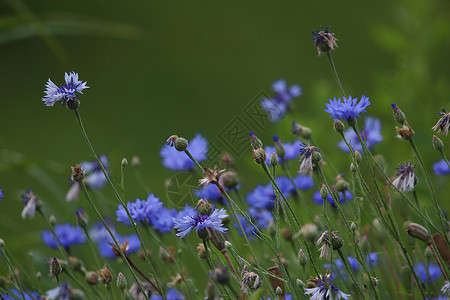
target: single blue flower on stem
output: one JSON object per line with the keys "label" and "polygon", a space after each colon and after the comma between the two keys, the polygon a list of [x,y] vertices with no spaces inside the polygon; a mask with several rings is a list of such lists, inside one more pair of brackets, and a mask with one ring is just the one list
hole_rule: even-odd
{"label": "single blue flower on stem", "polygon": [[[153,194],[149,194],[146,200],[136,199],[136,202],[127,202],[127,207],[133,220],[138,223],[145,222],[152,224],[152,217],[156,215],[160,211],[163,206],[162,202]],[[118,205],[118,209],[116,212],[117,217],[117,221],[118,221],[128,226],[132,226],[126,212],[122,205]]]}
{"label": "single blue flower on stem", "polygon": [[371,104],[368,97],[362,95],[360,100],[358,103],[358,98],[352,98],[350,94],[347,98],[343,96],[343,100],[334,98],[333,100],[329,99],[329,103],[325,103],[327,108],[324,112],[328,112],[333,119],[340,119],[344,120],[348,122],[353,120],[357,117],[361,117],[360,114],[366,112],[366,108]]}
{"label": "single blue flower on stem", "polygon": [[437,176],[450,174],[450,170],[445,160],[443,159],[441,159],[441,160],[433,164],[433,170],[435,174]]}
{"label": "single blue flower on stem", "polygon": [[[383,136],[381,134],[381,125],[380,120],[372,117],[365,117],[365,124],[364,128],[360,133],[361,137],[365,140],[367,147],[370,149],[383,140]],[[344,133],[345,139],[352,145],[353,149],[363,153],[363,149],[359,139],[357,135],[352,128],[348,128]],[[338,143],[338,147],[344,152],[348,152],[350,151],[346,144],[343,140]]]}
{"label": "single blue flower on stem", "polygon": [[[84,233],[81,228],[77,226],[73,226],[68,223],[60,224],[55,225],[54,230],[56,235],[59,239],[63,247],[67,248],[73,245],[82,244],[86,242],[86,237]],[[52,233],[48,230],[43,230],[41,238],[47,246],[53,249],[57,249],[58,245]]]}
{"label": "single blue flower on stem", "polygon": [[45,86],[46,88],[45,95],[42,99],[46,106],[52,106],[59,101],[65,105],[67,101],[77,99],[75,92],[82,94],[82,90],[90,87],[86,86],[87,82],[83,82],[78,79],[78,73],[73,72],[65,73],[65,84],[59,87],[55,85],[49,78]]}
{"label": "single blue flower on stem", "polygon": [[192,229],[194,229],[198,232],[209,228],[216,231],[223,232],[227,231],[227,228],[223,227],[222,219],[227,217],[226,210],[222,208],[223,209],[214,209],[210,215],[199,215],[201,214],[193,215],[186,215],[180,218],[173,218],[175,228],[178,232],[176,235],[182,238],[189,234]]}
{"label": "single blue flower on stem", "polygon": [[[186,171],[191,170],[195,167],[195,163],[183,152],[178,151],[174,148],[170,146],[165,144],[160,151],[160,155],[163,160],[162,162],[165,167],[173,171]],[[187,149],[195,159],[199,162],[205,161],[207,157],[208,147],[208,143],[206,139],[200,134],[196,134],[189,142]]]}
{"label": "single blue flower on stem", "polygon": [[263,98],[261,102],[261,106],[268,114],[270,120],[274,122],[278,121],[283,118],[286,113],[289,106],[293,98],[298,98],[301,94],[301,89],[299,85],[293,85],[290,87],[288,87],[284,78],[274,82],[272,88],[275,93],[274,98]]}

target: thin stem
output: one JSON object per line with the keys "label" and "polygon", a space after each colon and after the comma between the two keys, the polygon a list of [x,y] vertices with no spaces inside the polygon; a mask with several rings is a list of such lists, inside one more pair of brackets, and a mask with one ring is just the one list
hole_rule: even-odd
{"label": "thin stem", "polygon": [[336,69],[334,64],[332,56],[329,50],[327,53],[327,56],[332,70],[332,72],[338,85],[341,92],[344,97],[346,97],[346,95],[340,80]]}

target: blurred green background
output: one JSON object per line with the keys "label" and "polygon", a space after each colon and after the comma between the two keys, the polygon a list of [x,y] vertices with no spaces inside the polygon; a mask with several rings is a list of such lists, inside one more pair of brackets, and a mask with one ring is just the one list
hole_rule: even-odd
{"label": "blurred green background", "polygon": [[[273,134],[277,133],[284,141],[293,140],[290,127],[292,119],[313,129],[313,137],[341,172],[347,172],[348,158],[335,146],[340,137],[332,131],[332,121],[324,111],[324,103],[339,93],[326,58],[319,57],[311,39],[311,31],[330,24],[338,39],[339,48],[332,54],[346,92],[358,98],[363,92],[372,102],[367,114],[382,119],[384,140],[374,151],[385,155],[392,173],[396,164],[412,158],[409,145],[396,139],[390,103],[395,102],[406,114],[416,133],[416,140],[429,167],[441,157],[431,147],[431,128],[437,120],[436,112],[447,105],[449,94],[450,3],[444,0],[360,1],[254,1],[221,3],[208,1],[107,1],[26,1],[9,0],[0,2],[0,68],[1,106],[0,185],[6,196],[1,203],[0,235],[17,255],[25,255],[30,249],[45,248],[39,236],[45,225],[40,219],[21,221],[20,214],[23,207],[19,196],[30,186],[44,203],[46,212],[56,214],[58,221],[74,221],[74,211],[85,202],[65,203],[71,165],[91,158],[72,112],[59,105],[47,107],[41,102],[45,83],[49,77],[57,84],[62,83],[64,72],[77,71],[90,87],[81,98],[80,110],[88,133],[98,153],[108,155],[114,179],[118,182],[121,159],[138,155],[142,163],[139,171],[147,189],[143,189],[137,182],[135,170],[129,168],[126,179],[128,200],[145,197],[150,190],[166,201],[165,180],[175,174],[162,166],[159,152],[168,135],[175,134],[190,138],[198,131],[227,152],[227,147],[217,136],[235,116],[242,116],[244,108],[263,92],[271,94],[271,83],[283,77],[290,84],[300,83],[304,94],[296,100],[293,112],[278,124],[272,123],[254,131],[267,143],[271,143]],[[267,182],[260,169],[253,165],[249,146],[236,160],[248,187]],[[99,197],[112,216],[116,205],[107,186]],[[442,194],[448,180],[440,177],[436,182]],[[444,208],[450,207],[442,201]]]}

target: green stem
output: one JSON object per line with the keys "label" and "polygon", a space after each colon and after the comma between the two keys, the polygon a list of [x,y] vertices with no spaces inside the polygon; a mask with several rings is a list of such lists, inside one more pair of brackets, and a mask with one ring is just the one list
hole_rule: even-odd
{"label": "green stem", "polygon": [[153,264],[149,257],[145,247],[145,244],[138,229],[135,221],[133,220],[131,215],[126,204],[119,194],[113,183],[110,178],[105,169],[103,165],[95,151],[88,137],[82,122],[80,114],[78,109],[74,111],[81,130],[83,136],[90,149],[91,153],[99,165],[104,175],[112,189],[115,196],[119,202],[126,212],[130,222],[140,241],[141,245],[141,249],[145,259],[151,267],[152,274],[155,279],[157,285],[163,299],[163,300],[167,300],[167,297],[158,278],[156,275]]}
{"label": "green stem", "polygon": [[344,97],[346,97],[346,95],[340,80],[336,69],[334,64],[332,56],[329,50],[327,53],[327,56],[332,70],[332,72],[338,85],[341,92]]}

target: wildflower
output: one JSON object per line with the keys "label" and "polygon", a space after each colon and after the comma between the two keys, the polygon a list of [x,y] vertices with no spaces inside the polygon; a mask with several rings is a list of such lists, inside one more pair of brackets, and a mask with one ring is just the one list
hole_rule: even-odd
{"label": "wildflower", "polygon": [[274,122],[278,121],[283,118],[286,113],[289,106],[293,98],[296,98],[300,96],[302,92],[299,85],[293,85],[288,87],[284,78],[274,82],[272,86],[272,90],[276,93],[273,98],[263,98],[261,102],[261,107],[268,113],[270,121]]}
{"label": "wildflower", "polygon": [[435,126],[432,127],[432,130],[436,131],[437,129],[437,133],[440,133],[442,130],[446,136],[448,133],[450,125],[450,113],[445,109],[441,109],[442,112],[438,112],[438,115],[442,117],[438,120],[438,121]]}
{"label": "wildflower", "polygon": [[428,273],[423,263],[419,262],[414,268],[414,270],[422,281],[429,284],[433,281],[436,281],[442,274],[440,268],[436,265],[430,262],[427,267],[428,271]]}
{"label": "wildflower", "polygon": [[[383,136],[381,134],[381,125],[380,120],[372,117],[366,117],[365,120],[365,125],[363,130],[361,130],[360,134],[369,149],[373,148],[377,144],[383,140]],[[357,135],[352,128],[350,128],[344,132],[345,139],[350,143],[354,150],[362,152],[363,150],[361,143]],[[338,147],[344,152],[348,152],[350,151],[345,142],[343,140],[338,143]]]}
{"label": "wildflower", "polygon": [[53,106],[55,102],[60,101],[64,106],[69,101],[73,100],[77,100],[75,92],[82,94],[82,90],[90,87],[86,86],[87,82],[83,82],[80,80],[78,80],[78,73],[73,72],[65,73],[65,85],[56,86],[49,78],[45,86],[46,88],[45,95],[42,99],[46,106]]}
{"label": "wildflower", "polygon": [[312,32],[314,36],[312,38],[314,42],[318,52],[318,56],[320,56],[322,52],[327,52],[331,50],[335,51],[335,47],[338,47],[336,42],[337,40],[335,37],[333,32],[329,31],[329,26],[327,26],[324,31],[322,26],[321,29],[318,33],[315,29]]}
{"label": "wildflower", "polygon": [[272,153],[277,153],[279,157],[278,158],[278,163],[280,163],[283,161],[287,161],[297,159],[299,155],[298,150],[301,146],[302,143],[299,141],[295,141],[291,142],[287,142],[281,144],[284,149],[284,153],[283,157],[279,155],[276,150],[276,147],[268,146],[265,147],[265,151],[268,155],[266,161],[266,163],[270,163],[270,155]]}
{"label": "wildflower", "polygon": [[366,112],[366,108],[371,104],[368,97],[362,95],[360,100],[358,103],[358,98],[352,98],[350,94],[347,98],[343,96],[343,100],[334,98],[332,101],[330,98],[329,103],[325,104],[327,108],[324,112],[328,112],[333,119],[341,119],[351,123],[355,121],[356,117],[360,117],[360,114]]}
{"label": "wildflower", "polygon": [[301,163],[299,172],[303,174],[308,173],[308,172],[313,170],[317,163],[321,160],[320,151],[319,149],[313,146],[307,145],[301,142],[300,147],[300,155],[301,153],[300,162]]}
{"label": "wildflower", "polygon": [[396,167],[397,171],[396,175],[398,176],[392,183],[395,187],[401,191],[407,192],[412,191],[414,190],[414,186],[416,182],[415,179],[415,165],[412,165],[410,161],[405,163],[405,165],[399,165],[401,166],[397,168]]}
{"label": "wildflower", "polygon": [[349,299],[351,295],[343,293],[337,286],[332,283],[333,278],[333,274],[328,274],[320,275],[314,279],[310,280],[312,282],[316,284],[316,288],[306,288],[304,293],[311,296],[310,300],[314,300],[337,299]]}
{"label": "wildflower", "polygon": [[32,189],[30,188],[27,192],[27,193],[22,195],[22,199],[25,206],[21,214],[21,215],[24,220],[27,216],[30,219],[34,218],[37,207],[39,209],[41,205],[41,203],[39,199],[34,195]]}
{"label": "wildflower", "polygon": [[5,196],[2,191],[2,189],[0,189],[0,202],[1,200],[4,196]]}
{"label": "wildflower", "polygon": [[[86,242],[86,237],[81,228],[77,226],[73,226],[68,223],[61,224],[55,225],[54,230],[56,235],[64,248],[68,248],[73,245],[82,244]],[[49,230],[43,230],[41,237],[45,244],[49,247],[53,249],[58,249],[57,241]]]}
{"label": "wildflower", "polygon": [[[14,288],[11,288],[8,293],[4,293],[0,294],[0,299],[9,300],[11,300],[22,299],[22,295],[20,291]],[[28,289],[26,293],[24,293],[24,299],[27,300],[33,300],[40,299],[39,293],[35,291],[30,291]]]}
{"label": "wildflower", "polygon": [[[185,171],[193,169],[195,167],[195,163],[183,152],[180,152],[170,146],[164,145],[160,151],[160,155],[163,160],[162,162],[165,167],[173,171]],[[200,134],[196,134],[190,141],[187,147],[187,149],[195,159],[199,162],[204,161],[207,157],[208,147],[208,143],[206,139]]]}
{"label": "wildflower", "polygon": [[[127,202],[127,207],[130,214],[134,222],[140,223],[143,222],[151,224],[151,218],[156,215],[163,206],[162,202],[153,194],[149,194],[146,200],[142,200],[137,198],[135,202]],[[127,214],[123,206],[118,204],[118,209],[116,212],[117,217],[117,221],[118,221],[128,226],[132,225],[131,224]]]}
{"label": "wildflower", "polygon": [[450,296],[450,283],[449,281],[445,281],[445,283],[441,290],[440,290],[444,295],[449,296]]}
{"label": "wildflower", "polygon": [[435,175],[439,176],[440,175],[445,175],[450,174],[450,170],[448,166],[448,165],[444,159],[441,159],[441,160],[433,164],[433,170],[435,174]]}
{"label": "wildflower", "polygon": [[[97,190],[102,188],[107,181],[107,180],[100,166],[97,161],[85,162],[81,162],[81,167],[84,171],[86,175],[85,180],[88,186],[93,189]],[[100,161],[107,171],[109,167],[109,163],[107,158],[104,154],[98,157]]]}
{"label": "wildflower", "polygon": [[[344,191],[346,192],[339,192],[338,194],[339,198],[338,199],[340,204],[344,203],[345,201],[349,201],[353,199],[353,197],[352,193],[348,190]],[[320,194],[320,190],[318,190],[312,195],[313,200],[316,204],[323,205],[323,199]],[[328,195],[327,200],[327,202],[331,204],[333,206],[335,206],[335,203],[331,195]]]}
{"label": "wildflower", "polygon": [[[335,231],[329,232],[331,231],[325,230],[319,238],[316,243],[318,245],[322,245],[321,250],[320,248],[321,253],[319,257],[319,258],[323,258],[324,257],[329,258],[329,251],[331,247],[334,251],[339,249],[343,246],[344,242],[341,236],[338,235],[339,232]],[[331,237],[331,242],[330,240]]]}
{"label": "wildflower", "polygon": [[293,180],[295,185],[298,189],[306,191],[307,190],[313,187],[314,187],[314,180],[311,176],[307,175],[297,175]]}
{"label": "wildflower", "polygon": [[178,232],[176,235],[182,238],[189,234],[191,230],[195,228],[196,232],[202,231],[208,228],[216,231],[223,232],[227,231],[227,228],[223,227],[222,219],[228,216],[223,208],[218,210],[214,209],[210,215],[199,215],[201,214],[193,215],[186,215],[180,218],[173,218],[175,228]]}

